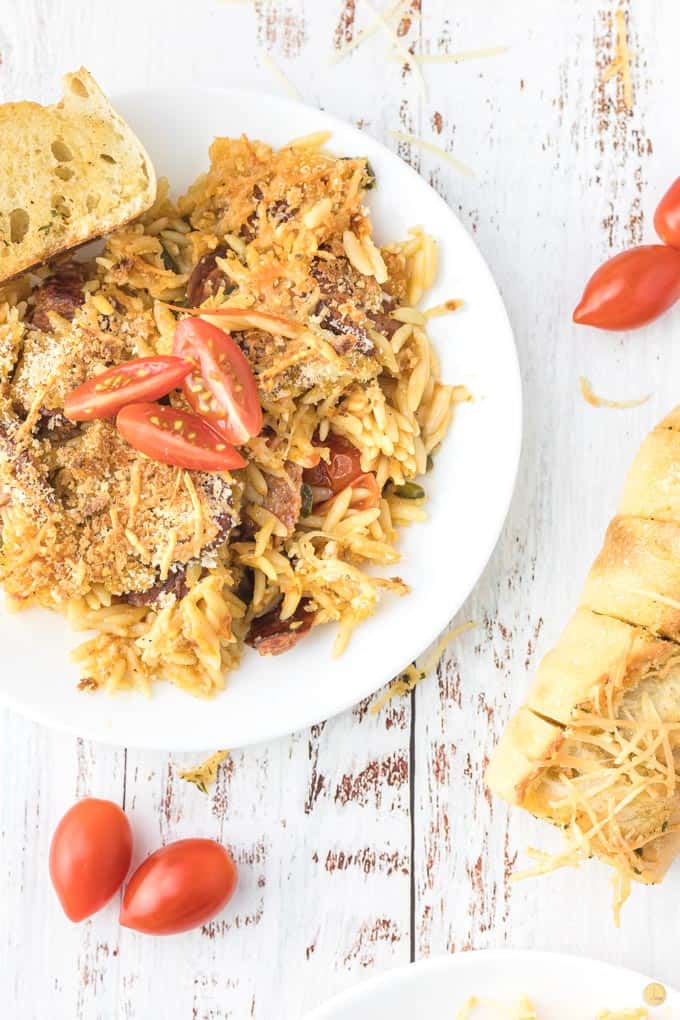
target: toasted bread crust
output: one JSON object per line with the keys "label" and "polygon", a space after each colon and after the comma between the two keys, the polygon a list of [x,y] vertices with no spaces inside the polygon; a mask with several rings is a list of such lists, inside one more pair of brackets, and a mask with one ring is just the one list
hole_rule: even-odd
{"label": "toasted bread crust", "polygon": [[581,605],[595,612],[644,627],[653,633],[676,640],[680,639],[680,525],[672,521],[657,521],[638,517],[618,516],[612,520],[607,530],[603,547],[592,567],[581,595]]}
{"label": "toasted bread crust", "polygon": [[131,221],[152,205],[156,190],[156,177],[150,158],[128,125],[114,110],[91,75],[83,68],[64,77],[64,97],[51,108],[30,102],[9,103],[0,107],[0,282],[5,282],[63,252],[95,239]]}
{"label": "toasted bread crust", "polygon": [[526,703],[533,711],[564,726],[568,724],[575,707],[596,701],[606,685],[611,684],[618,690],[635,683],[644,675],[657,668],[678,650],[675,646],[617,619],[611,619],[582,608],[576,611],[555,645],[544,657],[539,666],[534,682],[529,691]]}
{"label": "toasted bread crust", "polygon": [[[579,607],[555,645],[542,660],[524,706],[512,718],[490,761],[486,777],[489,788],[510,803],[559,825],[566,824],[564,811],[557,807],[559,783],[588,774],[588,768],[601,766],[602,756],[597,750],[600,716],[614,716],[620,704],[626,725],[652,710],[660,723],[680,721],[680,410],[678,406],[645,439],[627,477],[619,513],[607,528],[604,544],[588,575]],[[634,814],[632,830],[649,831],[649,837],[639,845],[629,877],[646,884],[659,883],[680,848],[680,796],[672,791],[665,795],[663,826],[642,814],[635,820],[636,806],[626,809]],[[621,869],[623,857],[596,842],[592,852]],[[579,743],[585,721],[597,737],[592,745]],[[590,810],[606,814],[608,807],[594,802]]]}

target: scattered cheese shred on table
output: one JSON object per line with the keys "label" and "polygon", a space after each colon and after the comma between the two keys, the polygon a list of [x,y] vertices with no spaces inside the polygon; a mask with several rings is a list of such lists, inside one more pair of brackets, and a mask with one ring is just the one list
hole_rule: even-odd
{"label": "scattered cheese shred on table", "polygon": [[581,393],[585,401],[592,406],[599,408],[603,407],[617,409],[623,409],[637,407],[649,400],[650,394],[637,399],[618,401],[605,398],[596,395],[592,389],[589,380],[584,376],[579,376],[579,384]]}
{"label": "scattered cheese shred on table", "polygon": [[300,94],[292,83],[278,66],[271,58],[266,51],[260,48],[259,55],[262,63],[272,74],[277,80],[285,92],[292,98],[298,101],[301,99]]}
{"label": "scattered cheese shred on table", "polygon": [[218,750],[203,762],[196,766],[179,771],[180,778],[195,785],[200,791],[207,794],[209,787],[215,782],[219,766],[229,755],[229,750]]}
{"label": "scattered cheese shred on table", "polygon": [[418,64],[413,55],[400,39],[396,31],[391,26],[388,20],[383,12],[377,10],[369,0],[364,0],[367,7],[377,18],[380,26],[388,36],[391,44],[396,52],[404,63],[408,63],[412,67],[418,86],[421,95],[424,100],[427,100],[427,89],[425,80]]}
{"label": "scattered cheese shred on table", "polygon": [[463,163],[441,148],[415,135],[411,134],[393,131],[387,133],[396,140],[408,143],[419,147],[438,156],[449,164],[458,172],[466,176],[474,176],[473,171]]}
{"label": "scattered cheese shred on table", "polygon": [[396,16],[401,14],[403,9],[411,0],[398,0],[389,7],[382,11],[381,16],[376,15],[373,21],[365,28],[357,33],[352,40],[339,50],[334,56],[332,62],[336,63],[340,61],[368,38],[377,32],[382,26],[384,22],[389,22]]}
{"label": "scattered cheese shred on table", "polygon": [[420,681],[436,666],[444,651],[451,641],[473,627],[477,626],[476,622],[470,621],[455,628],[441,637],[432,650],[421,662],[418,667],[415,662],[410,665],[396,678],[392,682],[371,707],[371,714],[377,714],[394,696],[401,696],[411,692]]}
{"label": "scattered cheese shred on table", "polygon": [[612,61],[604,71],[601,80],[606,83],[613,77],[620,77],[622,83],[624,104],[627,111],[632,111],[633,105],[633,94],[630,67],[630,52],[628,44],[626,15],[624,9],[620,8],[615,12],[616,34],[615,55]]}

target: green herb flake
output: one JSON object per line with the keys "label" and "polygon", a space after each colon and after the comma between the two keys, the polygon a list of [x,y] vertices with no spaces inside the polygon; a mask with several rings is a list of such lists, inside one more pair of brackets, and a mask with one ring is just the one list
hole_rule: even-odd
{"label": "green herb flake", "polygon": [[312,512],[313,508],[313,492],[311,487],[304,482],[301,487],[301,517],[308,517]]}

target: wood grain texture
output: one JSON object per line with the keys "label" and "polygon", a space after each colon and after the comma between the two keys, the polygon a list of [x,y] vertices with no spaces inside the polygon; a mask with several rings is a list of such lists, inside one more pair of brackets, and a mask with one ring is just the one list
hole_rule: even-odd
{"label": "wood grain texture", "polygon": [[[483,765],[511,709],[521,701],[535,662],[554,640],[572,606],[615,503],[626,468],[644,432],[678,400],[680,350],[674,342],[679,313],[626,338],[571,327],[570,314],[586,277],[611,250],[652,238],[652,207],[680,166],[677,136],[668,126],[680,73],[668,41],[680,30],[680,10],[674,0],[626,0],[634,62],[634,111],[628,114],[617,83],[599,81],[612,52],[614,0],[576,0],[556,11],[540,0],[507,5],[494,0],[412,0],[398,26],[402,44],[426,55],[507,44],[506,55],[478,62],[424,66],[428,97],[422,98],[412,71],[385,59],[386,40],[380,31],[339,64],[330,57],[372,18],[361,0],[259,0],[253,5],[211,0],[94,1],[85,17],[67,17],[59,0],[0,1],[0,98],[52,99],[60,73],[84,62],[110,91],[167,82],[236,85],[273,93],[280,88],[257,54],[266,51],[308,103],[338,114],[391,145],[388,130],[415,131],[473,167],[475,177],[462,178],[434,155],[398,147],[460,215],[491,265],[515,327],[525,392],[525,441],[516,495],[501,540],[482,579],[455,622],[473,619],[479,626],[453,642],[435,671],[413,694],[373,716],[365,704],[312,730],[231,756],[208,799],[175,775],[188,757],[114,750],[63,737],[0,711],[0,997],[9,1016],[76,1020],[167,1016],[184,1020],[298,1019],[312,1006],[369,975],[428,954],[504,945],[569,951],[617,961],[672,981],[677,971],[679,869],[673,869],[662,890],[635,890],[620,933],[610,928],[607,874],[599,864],[514,886],[508,876],[528,845],[558,845],[547,829],[489,799],[482,784]],[[78,928],[64,921],[45,876],[50,831],[74,797],[88,793],[112,798],[127,807],[135,827],[137,860],[160,843],[186,835],[215,836],[231,847],[242,867],[240,891],[218,921],[184,937],[152,940],[118,928],[116,903]],[[651,391],[649,404],[624,412],[593,409],[583,402],[577,386],[582,373],[606,396],[633,397]]]}

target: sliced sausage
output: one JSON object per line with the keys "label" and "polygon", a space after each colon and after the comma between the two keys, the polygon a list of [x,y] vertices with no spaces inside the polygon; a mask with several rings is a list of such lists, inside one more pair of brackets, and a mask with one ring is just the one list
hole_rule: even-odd
{"label": "sliced sausage", "polygon": [[280,606],[266,614],[253,620],[245,640],[247,644],[257,650],[260,655],[279,655],[290,649],[302,639],[309,631],[314,623],[315,611],[309,611],[310,600],[303,598],[292,616],[282,622],[280,618]]}
{"label": "sliced sausage", "polygon": [[265,474],[268,488],[267,494],[262,505],[267,509],[283,523],[287,530],[289,537],[293,533],[300,516],[302,501],[301,491],[302,479],[302,468],[288,460],[285,464],[286,478]]}
{"label": "sliced sausage", "polygon": [[222,245],[201,257],[192,271],[187,284],[187,297],[191,306],[197,307],[209,298],[215,295],[222,285],[226,294],[232,287],[231,281],[225,272],[217,264],[217,259],[226,257],[227,251],[226,246]]}
{"label": "sliced sausage", "polygon": [[186,572],[188,564],[178,564],[169,573],[165,581],[159,581],[150,588],[143,592],[130,592],[124,597],[126,602],[136,607],[148,605],[152,606],[162,601],[163,596],[169,595],[174,596],[177,601],[181,600],[187,593]]}
{"label": "sliced sausage", "polygon": [[34,293],[35,302],[32,314],[32,325],[44,332],[50,332],[52,328],[48,314],[51,310],[70,322],[85,299],[83,289],[85,269],[77,263],[68,263],[58,269],[56,273],[45,281]]}

